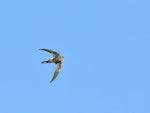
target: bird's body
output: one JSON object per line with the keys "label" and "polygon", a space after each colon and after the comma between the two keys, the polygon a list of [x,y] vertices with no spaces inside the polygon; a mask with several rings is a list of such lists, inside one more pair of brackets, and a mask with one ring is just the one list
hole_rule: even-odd
{"label": "bird's body", "polygon": [[45,63],[55,63],[56,64],[56,68],[54,74],[54,75],[50,82],[52,82],[57,76],[61,67],[62,63],[62,60],[65,58],[63,56],[59,56],[61,55],[57,52],[49,49],[41,49],[39,50],[43,50],[48,52],[52,54],[53,56],[54,57],[50,59],[45,61],[42,61],[43,65]]}

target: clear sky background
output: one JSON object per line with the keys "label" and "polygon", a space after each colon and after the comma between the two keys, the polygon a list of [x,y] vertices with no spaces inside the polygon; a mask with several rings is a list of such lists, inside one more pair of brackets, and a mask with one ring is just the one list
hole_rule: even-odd
{"label": "clear sky background", "polygon": [[[4,0],[0,2],[0,65],[1,69],[0,74],[0,113],[150,113],[150,0]],[[42,48],[46,48],[58,51],[61,55],[65,57],[62,67],[58,76],[51,84],[49,82],[53,75],[55,68],[55,64],[41,64],[41,61],[46,60],[52,57],[52,55],[46,52],[38,50]]]}

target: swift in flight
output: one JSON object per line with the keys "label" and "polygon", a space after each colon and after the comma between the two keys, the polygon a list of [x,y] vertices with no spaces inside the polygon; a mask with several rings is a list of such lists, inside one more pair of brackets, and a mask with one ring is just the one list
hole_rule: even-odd
{"label": "swift in flight", "polygon": [[41,62],[42,64],[49,63],[55,63],[56,67],[53,77],[50,82],[51,83],[54,79],[55,81],[55,79],[57,76],[61,67],[62,63],[62,60],[65,58],[63,56],[59,56],[61,55],[57,52],[49,49],[41,49],[39,50],[43,50],[52,54],[53,56],[54,57],[48,60],[43,61]]}

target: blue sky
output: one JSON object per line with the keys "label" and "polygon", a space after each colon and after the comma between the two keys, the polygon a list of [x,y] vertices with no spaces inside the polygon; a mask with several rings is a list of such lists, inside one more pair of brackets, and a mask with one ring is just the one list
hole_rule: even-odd
{"label": "blue sky", "polygon": [[[3,113],[150,113],[150,51],[150,17],[149,13],[150,9],[150,1],[148,0],[100,0],[58,0],[54,1],[46,0],[12,0],[14,1],[7,0],[5,1],[0,1],[0,47],[1,55],[0,64],[1,68],[0,75],[0,112]],[[65,58],[61,69],[59,75],[53,83],[49,83],[53,75],[55,68],[55,64],[41,64],[41,61],[49,59],[51,55],[43,51],[38,50],[41,48],[46,48],[58,51]]]}

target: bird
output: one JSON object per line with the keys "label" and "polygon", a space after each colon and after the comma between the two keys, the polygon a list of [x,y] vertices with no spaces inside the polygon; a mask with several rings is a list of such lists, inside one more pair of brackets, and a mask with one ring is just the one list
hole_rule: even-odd
{"label": "bird", "polygon": [[61,55],[57,52],[50,49],[39,49],[50,53],[54,56],[51,58],[51,59],[40,62],[43,64],[48,63],[55,63],[56,66],[54,74],[50,82],[50,83],[55,80],[58,74],[59,74],[59,69],[60,71],[62,64],[62,60],[65,58],[63,56],[59,56]]}

